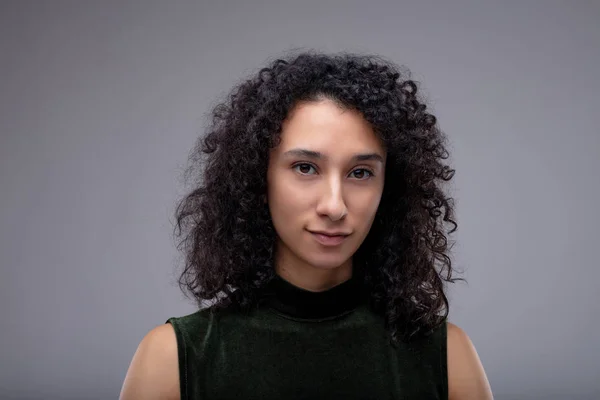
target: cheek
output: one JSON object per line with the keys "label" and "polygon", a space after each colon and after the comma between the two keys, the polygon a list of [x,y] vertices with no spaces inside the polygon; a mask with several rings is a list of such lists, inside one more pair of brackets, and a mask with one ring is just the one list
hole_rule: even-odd
{"label": "cheek", "polygon": [[273,174],[271,181],[268,184],[269,196],[279,205],[280,205],[292,208],[303,208],[310,204],[317,188],[312,184],[297,180],[293,173],[289,171],[278,171]]}
{"label": "cheek", "polygon": [[307,192],[299,189],[297,185],[293,185],[289,180],[276,180],[269,188],[268,202],[274,225],[276,226],[280,225],[281,228],[285,228],[293,223],[301,217],[307,209],[309,200],[307,196]]}
{"label": "cheek", "polygon": [[365,229],[368,229],[372,223],[380,203],[381,195],[380,193],[366,193],[362,196],[357,196],[353,198],[353,208],[358,221],[360,221],[360,225]]}

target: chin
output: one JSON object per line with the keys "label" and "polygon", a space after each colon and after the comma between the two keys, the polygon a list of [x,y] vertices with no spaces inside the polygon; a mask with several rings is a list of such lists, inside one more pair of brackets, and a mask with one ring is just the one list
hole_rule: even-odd
{"label": "chin", "polygon": [[339,267],[346,263],[348,259],[337,256],[335,257],[327,257],[325,256],[317,257],[309,257],[305,258],[306,262],[312,266],[316,268],[323,269],[334,269]]}

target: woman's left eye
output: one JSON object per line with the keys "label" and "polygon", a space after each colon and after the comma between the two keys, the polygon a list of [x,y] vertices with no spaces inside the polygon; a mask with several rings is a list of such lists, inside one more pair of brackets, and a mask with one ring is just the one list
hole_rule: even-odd
{"label": "woman's left eye", "polygon": [[[365,174],[369,174],[368,175],[366,178],[373,177],[373,173],[367,169],[357,169],[352,172],[355,178],[363,180],[365,178]],[[356,172],[360,172],[359,176],[357,176]]]}

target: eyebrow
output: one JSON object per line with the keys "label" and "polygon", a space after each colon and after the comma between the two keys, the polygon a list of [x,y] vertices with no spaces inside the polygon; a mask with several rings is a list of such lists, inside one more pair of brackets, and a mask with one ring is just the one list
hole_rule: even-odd
{"label": "eyebrow", "polygon": [[[318,160],[326,160],[329,158],[327,156],[319,152],[306,149],[297,148],[285,152],[283,155],[286,156],[293,156],[304,157],[313,159]],[[384,160],[380,154],[374,153],[366,153],[364,154],[357,154],[353,156],[352,161],[371,161],[369,160],[377,161],[383,164]]]}

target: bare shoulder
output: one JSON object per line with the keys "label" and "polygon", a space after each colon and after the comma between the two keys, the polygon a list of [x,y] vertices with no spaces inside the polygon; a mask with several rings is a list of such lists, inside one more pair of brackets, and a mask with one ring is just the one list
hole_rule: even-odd
{"label": "bare shoulder", "polygon": [[493,397],[489,382],[477,352],[471,340],[464,330],[452,323],[447,322],[447,346],[448,378],[449,400],[491,400]]}
{"label": "bare shoulder", "polygon": [[123,384],[119,400],[155,399],[180,400],[179,372],[178,363],[177,341],[174,330],[171,324],[164,324],[151,329],[141,341],[132,359]]}

